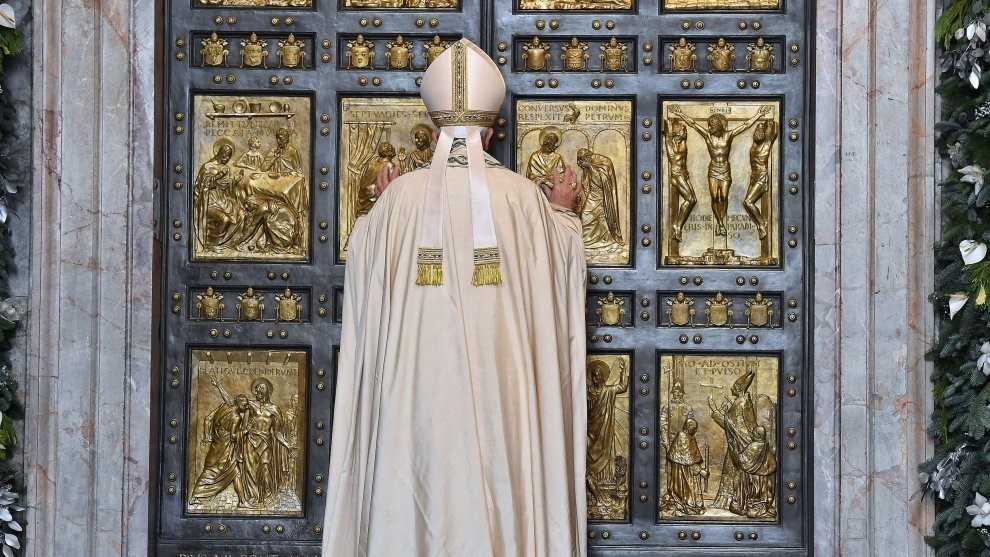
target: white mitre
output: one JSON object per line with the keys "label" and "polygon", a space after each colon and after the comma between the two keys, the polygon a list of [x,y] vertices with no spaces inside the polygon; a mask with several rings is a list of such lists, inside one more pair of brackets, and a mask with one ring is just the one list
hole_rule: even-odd
{"label": "white mitre", "polygon": [[472,281],[475,286],[499,284],[501,280],[499,251],[495,232],[485,160],[481,137],[481,127],[492,127],[505,95],[505,84],[497,65],[482,49],[466,39],[460,39],[432,62],[422,78],[421,95],[429,114],[439,129],[437,144],[429,170],[426,199],[420,230],[416,283],[422,285],[440,285],[443,281],[443,192],[447,162],[454,138],[464,138],[467,148],[474,251],[474,270]]}

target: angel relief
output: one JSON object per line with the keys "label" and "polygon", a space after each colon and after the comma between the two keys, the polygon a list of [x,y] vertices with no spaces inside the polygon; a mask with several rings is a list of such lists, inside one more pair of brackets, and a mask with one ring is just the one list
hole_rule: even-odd
{"label": "angel relief", "polygon": [[309,202],[309,153],[301,151],[298,146],[309,146],[309,99],[292,99],[293,105],[274,98],[254,99],[219,97],[199,97],[197,101],[196,130],[196,157],[200,161],[193,184],[193,254],[199,259],[304,260],[307,255]]}
{"label": "angel relief", "polygon": [[549,184],[552,173],[569,166],[575,170],[584,189],[580,204],[586,253],[590,265],[624,265],[630,262],[629,236],[630,218],[630,156],[631,104],[627,101],[527,101],[520,101],[517,110],[517,171],[525,175],[536,184]]}

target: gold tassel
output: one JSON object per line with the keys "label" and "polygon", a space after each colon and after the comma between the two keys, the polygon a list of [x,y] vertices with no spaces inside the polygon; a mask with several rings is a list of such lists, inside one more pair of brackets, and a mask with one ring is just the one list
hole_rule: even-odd
{"label": "gold tassel", "polygon": [[416,285],[423,285],[438,286],[443,284],[442,259],[442,249],[438,248],[419,248],[417,260],[417,272]]}
{"label": "gold tassel", "polygon": [[474,270],[471,283],[475,286],[496,285],[501,284],[502,280],[500,269],[500,259],[498,247],[474,249]]}

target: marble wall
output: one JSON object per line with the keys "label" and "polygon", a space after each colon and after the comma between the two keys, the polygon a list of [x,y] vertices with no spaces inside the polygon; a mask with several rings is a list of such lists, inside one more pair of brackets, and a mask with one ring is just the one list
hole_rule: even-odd
{"label": "marble wall", "polygon": [[[30,306],[25,339],[27,428],[23,437],[30,509],[27,557],[142,557],[147,554],[152,362],[154,330],[151,317],[154,182],[153,177],[156,8],[154,0],[35,0],[33,4],[33,180],[30,219],[30,252],[26,285]],[[930,248],[935,236],[932,128],[934,120],[932,6],[911,0],[821,0],[818,6],[815,183],[815,330],[815,549],[818,556],[925,556],[922,534],[931,522],[931,509],[917,498],[915,466],[932,450],[923,430],[931,400],[923,354],[934,327],[926,296],[932,285]]]}

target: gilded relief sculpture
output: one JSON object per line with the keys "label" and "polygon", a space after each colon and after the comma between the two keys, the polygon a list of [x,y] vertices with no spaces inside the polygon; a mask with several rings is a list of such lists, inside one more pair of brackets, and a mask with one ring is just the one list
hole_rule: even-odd
{"label": "gilded relief sculpture", "polygon": [[[308,243],[309,190],[307,177],[309,165],[309,99],[290,99],[303,111],[294,111],[285,97],[243,97],[196,96],[196,156],[201,162],[194,181],[193,198],[194,259],[211,259],[305,260]],[[295,145],[306,146],[307,152],[301,152]]]}
{"label": "gilded relief sculpture", "polygon": [[417,124],[412,127],[411,137],[413,148],[411,153],[403,158],[404,148],[401,148],[399,152],[399,159],[402,166],[402,172],[408,172],[422,168],[427,166],[431,163],[434,153],[432,142],[432,128],[424,124]]}
{"label": "gilded relief sculpture", "polygon": [[634,0],[519,0],[518,4],[519,10],[530,11],[560,11],[575,10],[628,11],[634,8]]}
{"label": "gilded relief sculpture", "polygon": [[238,321],[251,321],[263,318],[264,304],[262,303],[264,299],[264,295],[255,293],[253,287],[248,287],[245,293],[237,295],[238,302],[236,306],[238,313]]}
{"label": "gilded relief sculpture", "polygon": [[276,322],[283,321],[300,321],[303,305],[301,304],[302,296],[293,292],[287,287],[282,294],[275,294],[276,308]]}
{"label": "gilded relief sculpture", "polygon": [[227,48],[228,40],[218,37],[217,32],[213,32],[210,37],[206,38],[201,41],[203,47],[200,51],[202,58],[202,66],[227,66],[227,58],[230,52]]}
{"label": "gilded relief sculpture", "polygon": [[620,324],[626,312],[622,307],[626,301],[616,296],[613,292],[608,292],[606,296],[597,300],[597,305],[599,306],[596,310],[596,315],[598,315],[600,320],[600,325],[609,326],[614,326]]}
{"label": "gilded relief sculpture", "polygon": [[588,62],[590,57],[587,53],[588,48],[588,43],[580,41],[577,37],[572,37],[570,41],[563,47],[563,52],[561,56],[565,71],[582,71],[588,69]]}
{"label": "gilded relief sculpture", "polygon": [[[774,521],[777,517],[775,486],[777,481],[776,398],[778,361],[775,356],[691,355],[661,355],[661,401],[659,421],[661,480],[658,513],[659,519],[685,519]],[[721,401],[716,400],[716,391],[722,395]]]}
{"label": "gilded relief sculpture", "polygon": [[241,68],[248,67],[262,67],[267,69],[267,63],[268,51],[266,49],[268,42],[258,38],[257,33],[252,33],[248,39],[244,39],[240,41],[241,48],[240,52],[241,58]]}
{"label": "gilded relief sculpture", "polygon": [[285,40],[279,40],[276,53],[280,61],[279,68],[305,68],[305,58],[304,43],[296,39],[294,34],[290,34]]}
{"label": "gilded relief sculpture", "polygon": [[549,70],[548,64],[550,57],[550,45],[543,42],[537,35],[529,42],[522,45],[522,58],[525,69],[535,71],[540,70],[545,71]]}
{"label": "gilded relief sculpture", "polygon": [[776,10],[780,9],[780,0],[661,0],[663,9],[667,11],[710,11],[733,10]]}
{"label": "gilded relief sculpture", "polygon": [[394,9],[398,8],[407,9],[457,9],[460,5],[459,0],[345,0],[343,5],[347,8],[366,9]]}
{"label": "gilded relief sculpture", "polygon": [[761,239],[766,238],[770,223],[764,207],[766,203],[764,197],[770,190],[770,161],[772,149],[778,134],[777,123],[771,120],[756,124],[754,129],[750,154],[750,180],[743,203],[744,208],[756,226]]}
{"label": "gilded relief sculpture", "polygon": [[560,129],[553,126],[547,126],[539,131],[538,139],[540,147],[530,155],[525,173],[528,178],[538,185],[552,187],[552,175],[554,171],[563,174],[565,165],[562,155],[557,152],[562,136]]}
{"label": "gilded relief sculpture", "polygon": [[394,41],[388,41],[386,44],[386,57],[388,69],[411,69],[414,56],[413,44],[405,39],[402,35],[398,35]]}
{"label": "gilded relief sculpture", "polygon": [[629,413],[629,389],[628,356],[620,355],[593,355],[588,357],[587,372],[588,379],[587,398],[588,426],[587,468],[586,477],[588,516],[589,520],[625,520],[628,514],[629,437],[628,433]]}
{"label": "gilded relief sculpture", "polygon": [[357,218],[367,213],[377,200],[375,193],[375,183],[379,171],[384,168],[391,170],[397,168],[403,173],[413,171],[429,164],[433,158],[432,123],[420,99],[380,97],[376,98],[342,98],[340,131],[341,151],[339,174],[338,259],[346,260],[347,239]]}
{"label": "gilded relief sculpture", "polygon": [[687,41],[685,37],[680,37],[677,43],[669,46],[668,49],[670,53],[668,56],[671,71],[696,71],[696,64],[697,58],[696,49],[696,45]]}
{"label": "gilded relief sculpture", "polygon": [[625,100],[607,101],[562,100],[546,101],[521,100],[517,106],[517,170],[538,184],[548,185],[553,171],[569,166],[577,172],[584,190],[581,207],[586,254],[590,265],[620,265],[629,263],[630,209],[630,157],[631,103]]}
{"label": "gilded relief sculpture", "polygon": [[663,142],[664,150],[668,164],[668,181],[679,199],[679,203],[672,213],[672,240],[679,243],[682,239],[682,230],[697,202],[696,192],[691,180],[687,165],[687,128],[683,120],[674,118],[668,118],[663,121]]}
{"label": "gilded relief sculpture", "polygon": [[430,42],[424,45],[426,65],[427,67],[441,54],[449,47],[449,42],[442,40],[439,35],[435,35]]}
{"label": "gilded relief sculpture", "polygon": [[211,7],[227,7],[250,8],[284,8],[289,7],[293,8],[312,7],[314,0],[195,0],[196,6]]}
{"label": "gilded relief sculpture", "polygon": [[775,57],[773,53],[774,49],[774,45],[767,43],[763,37],[758,37],[755,43],[750,43],[747,47],[747,52],[746,59],[749,65],[748,71],[771,71]]}
{"label": "gilded relief sculpture", "polygon": [[196,350],[192,354],[193,383],[188,446],[187,477],[190,483],[186,512],[195,514],[302,516],[303,483],[300,449],[297,443],[304,425],[301,414],[289,411],[304,391],[305,352],[268,352],[263,361],[253,361],[251,352],[241,351],[227,352],[225,361],[219,361],[210,351]]}
{"label": "gilded relief sculpture", "polygon": [[[778,179],[773,170],[779,157],[779,151],[775,146],[779,103],[772,102],[721,101],[685,101],[681,103],[664,103],[664,162],[667,167],[662,184],[667,202],[664,217],[667,234],[662,240],[663,262],[669,265],[776,265],[779,260],[779,233],[776,229],[778,206]],[[703,174],[707,176],[709,195],[700,199],[696,194],[690,177]],[[745,180],[747,175],[740,172],[748,166],[748,188],[744,191],[732,187],[733,183]],[[751,127],[755,131],[748,137],[743,133]]]}
{"label": "gilded relief sculpture", "polygon": [[601,49],[600,59],[603,71],[628,71],[628,64],[629,58],[627,54],[628,45],[625,43],[620,43],[615,37],[611,37],[608,41],[600,44],[600,51]]}
{"label": "gilded relief sculpture", "polygon": [[607,252],[617,246],[625,246],[619,213],[618,183],[612,159],[604,154],[596,153],[586,148],[582,148],[577,151],[577,162],[581,172],[579,176],[583,189],[581,211],[586,249]]}
{"label": "gilded relief sculpture", "polygon": [[720,72],[733,71],[735,68],[734,64],[736,57],[734,53],[735,46],[726,42],[725,38],[718,38],[716,43],[709,45],[707,59],[709,63],[709,72],[717,71]]}
{"label": "gilded relief sculpture", "polygon": [[683,292],[678,292],[674,298],[669,298],[666,300],[667,310],[667,326],[695,326],[694,319],[697,311],[692,307],[695,305],[694,299],[686,296]]}
{"label": "gilded relief sculpture", "polygon": [[718,327],[725,326],[732,327],[732,318],[735,312],[730,309],[733,304],[733,300],[724,296],[720,291],[714,297],[706,300],[706,306],[705,313],[707,320],[707,326],[711,327],[713,326]]}
{"label": "gilded relief sculpture", "polygon": [[772,328],[774,311],[772,310],[773,300],[764,297],[762,293],[757,292],[753,298],[747,299],[745,303],[746,307],[745,314],[747,318],[747,323],[749,327],[763,327],[768,326]]}
{"label": "gilded relief sculpture", "polygon": [[373,68],[373,63],[375,55],[374,48],[374,42],[366,40],[360,33],[355,39],[346,43],[347,49],[344,56],[346,63],[346,69],[358,69]]}
{"label": "gilded relief sculpture", "polygon": [[196,308],[199,320],[223,321],[223,314],[224,304],[222,303],[223,295],[215,292],[212,287],[208,287],[206,291],[196,295],[197,301]]}

